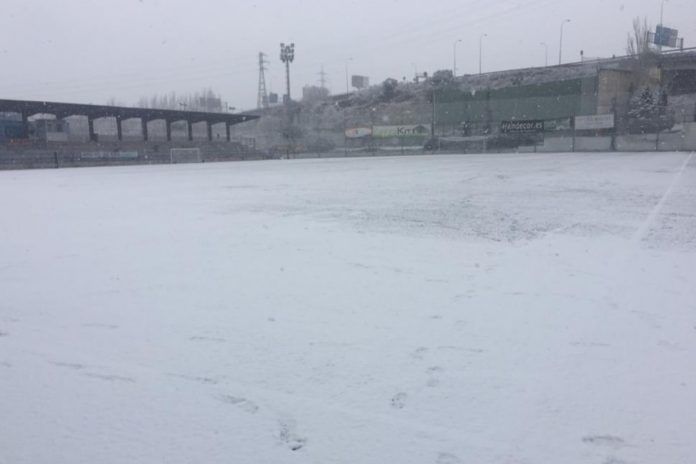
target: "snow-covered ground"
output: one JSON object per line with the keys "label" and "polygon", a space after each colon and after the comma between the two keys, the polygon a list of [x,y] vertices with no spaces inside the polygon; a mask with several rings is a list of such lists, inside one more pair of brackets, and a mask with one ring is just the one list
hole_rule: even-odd
{"label": "snow-covered ground", "polygon": [[280,161],[218,164],[0,172],[0,464],[109,463],[516,463],[613,464],[696,463],[696,156],[682,153],[498,155]]}

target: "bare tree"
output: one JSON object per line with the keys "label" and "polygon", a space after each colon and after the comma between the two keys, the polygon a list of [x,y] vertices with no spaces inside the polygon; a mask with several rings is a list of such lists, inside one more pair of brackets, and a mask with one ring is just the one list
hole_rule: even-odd
{"label": "bare tree", "polygon": [[648,39],[648,35],[651,29],[646,18],[641,19],[639,16],[633,19],[633,29],[632,33],[629,33],[627,38],[626,53],[631,56],[642,55],[652,53]]}
{"label": "bare tree", "polygon": [[159,95],[154,95],[150,97],[141,97],[138,101],[138,106],[142,108],[173,109],[177,110],[181,108],[192,111],[219,112],[225,112],[229,106],[227,102],[222,99],[222,97],[211,89],[208,88],[194,93],[179,95],[174,92],[167,93]]}

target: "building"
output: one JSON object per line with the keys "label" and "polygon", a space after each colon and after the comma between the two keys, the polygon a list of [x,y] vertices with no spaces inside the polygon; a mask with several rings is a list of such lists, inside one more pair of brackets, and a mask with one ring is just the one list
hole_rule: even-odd
{"label": "building", "polygon": [[328,89],[324,87],[314,86],[304,86],[303,89],[303,96],[302,98],[303,102],[308,102],[321,101],[326,99],[329,97],[330,93]]}

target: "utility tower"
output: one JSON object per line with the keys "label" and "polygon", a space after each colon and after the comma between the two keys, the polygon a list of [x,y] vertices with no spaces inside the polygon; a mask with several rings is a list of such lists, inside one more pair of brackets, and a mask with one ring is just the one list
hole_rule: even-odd
{"label": "utility tower", "polygon": [[267,70],[266,65],[269,62],[265,59],[267,55],[260,51],[259,56],[259,76],[258,91],[257,108],[268,108],[269,104],[267,89],[266,87],[265,72]]}
{"label": "utility tower", "polygon": [[327,81],[327,74],[324,70],[324,66],[322,64],[321,69],[319,73],[320,78],[319,80],[320,86],[322,89],[326,89]]}

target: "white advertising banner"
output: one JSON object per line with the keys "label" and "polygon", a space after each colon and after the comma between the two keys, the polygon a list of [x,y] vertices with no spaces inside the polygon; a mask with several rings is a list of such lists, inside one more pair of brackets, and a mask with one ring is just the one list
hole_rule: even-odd
{"label": "white advertising banner", "polygon": [[405,125],[401,126],[375,126],[373,130],[373,136],[376,138],[411,137],[427,137],[430,133],[430,129],[425,125]]}
{"label": "white advertising banner", "polygon": [[575,119],[575,130],[594,130],[615,128],[615,121],[614,114],[604,114],[602,115],[576,116]]}
{"label": "white advertising banner", "polygon": [[350,139],[357,138],[363,138],[372,135],[372,129],[368,128],[350,128],[345,131],[345,136]]}

